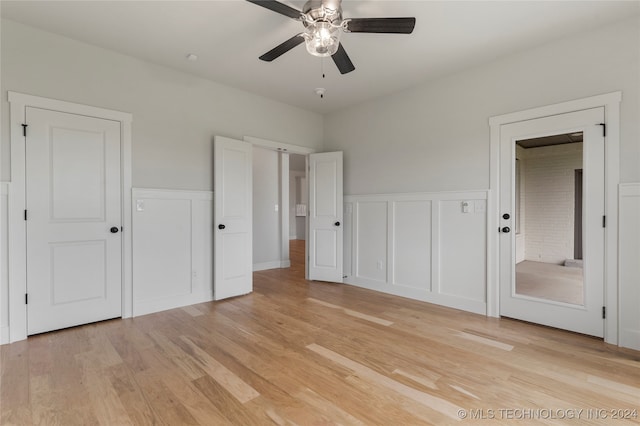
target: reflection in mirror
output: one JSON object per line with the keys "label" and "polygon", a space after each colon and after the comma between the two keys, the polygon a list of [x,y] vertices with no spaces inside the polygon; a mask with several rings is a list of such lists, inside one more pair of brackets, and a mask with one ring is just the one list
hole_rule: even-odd
{"label": "reflection in mirror", "polygon": [[520,295],[584,306],[584,290],[582,248],[582,174],[583,165],[582,132],[516,141],[514,222],[516,230],[516,293]]}

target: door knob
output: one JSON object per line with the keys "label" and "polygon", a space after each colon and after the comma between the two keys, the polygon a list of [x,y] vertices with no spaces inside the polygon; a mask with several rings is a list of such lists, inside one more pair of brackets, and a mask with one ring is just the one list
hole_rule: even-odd
{"label": "door knob", "polygon": [[219,224],[218,227],[218,229],[222,230],[226,228],[227,227],[223,224]]}
{"label": "door knob", "polygon": [[335,222],[334,226],[335,225],[336,226],[340,226],[340,222],[339,221]]}
{"label": "door knob", "polygon": [[503,227],[502,230],[503,233],[508,233],[510,232],[510,228],[508,227]]}
{"label": "door knob", "polygon": [[114,226],[115,227],[111,227],[110,230],[110,232],[115,234],[116,233],[119,231],[119,228]]}

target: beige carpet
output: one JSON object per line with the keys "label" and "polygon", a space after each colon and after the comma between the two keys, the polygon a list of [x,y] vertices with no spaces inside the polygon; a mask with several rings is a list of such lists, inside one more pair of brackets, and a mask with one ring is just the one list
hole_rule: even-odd
{"label": "beige carpet", "polygon": [[529,261],[524,261],[516,265],[516,293],[519,294],[561,302],[583,305],[584,301],[583,288],[583,272],[582,268],[567,267],[560,265]]}

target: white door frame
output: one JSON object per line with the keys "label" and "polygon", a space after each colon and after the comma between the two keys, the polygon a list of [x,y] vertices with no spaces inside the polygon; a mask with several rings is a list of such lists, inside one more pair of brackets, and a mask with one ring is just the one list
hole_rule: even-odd
{"label": "white door frame", "polygon": [[132,274],[131,203],[131,138],[132,114],[9,91],[8,98],[10,106],[11,172],[11,190],[9,196],[9,251],[9,343],[27,339],[27,306],[25,302],[26,286],[26,223],[24,219],[24,211],[26,207],[26,197],[25,172],[26,168],[25,141],[22,124],[26,121],[26,107],[33,107],[121,122],[121,172],[122,222],[124,230],[122,237],[122,318],[132,316]]}
{"label": "white door frame", "polygon": [[605,212],[606,218],[604,258],[605,287],[604,302],[607,309],[604,330],[604,342],[618,345],[618,277],[617,273],[618,253],[618,214],[617,195],[619,178],[620,103],[622,99],[622,91],[614,92],[502,115],[490,117],[490,178],[488,228],[488,255],[487,276],[488,280],[487,293],[487,316],[500,317],[499,306],[499,255],[498,232],[500,180],[499,172],[500,158],[500,131],[502,125],[604,106],[606,127],[605,148]]}
{"label": "white door frame", "polygon": [[[280,251],[281,257],[281,265],[285,258],[289,258],[289,199],[288,201],[289,194],[288,190],[289,186],[289,162],[288,155],[285,155],[283,159],[279,182],[282,196],[280,209],[281,241],[281,247]],[[316,153],[317,151],[311,148],[268,140],[256,137],[248,136],[244,136],[243,140],[252,143],[252,145],[286,154],[297,154],[305,156],[306,160],[305,173],[308,173],[308,154]],[[308,279],[308,257],[305,256],[305,278]],[[308,253],[308,237],[305,240],[305,252]],[[308,228],[308,219],[306,227]]]}

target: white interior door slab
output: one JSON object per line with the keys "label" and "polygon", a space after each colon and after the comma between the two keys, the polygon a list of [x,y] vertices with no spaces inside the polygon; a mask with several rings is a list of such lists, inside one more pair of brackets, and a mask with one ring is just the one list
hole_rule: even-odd
{"label": "white interior door slab", "polygon": [[214,142],[214,298],[218,300],[250,293],[253,287],[252,272],[252,143],[216,136]]}
{"label": "white interior door slab", "polygon": [[330,153],[309,154],[309,223],[308,246],[309,257],[308,262],[308,279],[313,280],[336,282],[342,282],[343,278],[343,152],[328,152]]}
{"label": "white interior door slab", "polygon": [[[604,122],[604,107],[585,110],[500,126],[500,214],[499,223],[502,231],[499,238],[500,256],[500,315],[599,337],[604,336],[604,322],[602,313],[604,296],[604,230],[602,221],[604,213],[604,144],[603,129],[600,123]],[[582,304],[565,303],[516,293],[515,232],[509,232],[505,227],[515,230],[515,159],[516,141],[554,135],[570,134],[583,131],[583,205],[583,256],[584,262],[582,292]],[[511,216],[507,219],[503,218],[504,213]]]}
{"label": "white interior door slab", "polygon": [[26,113],[28,128],[26,140],[27,268],[28,314],[28,335],[122,316],[121,204],[120,122],[28,107]]}

